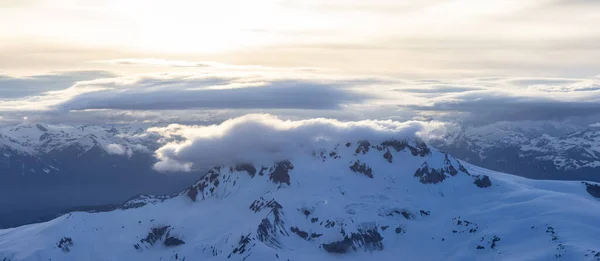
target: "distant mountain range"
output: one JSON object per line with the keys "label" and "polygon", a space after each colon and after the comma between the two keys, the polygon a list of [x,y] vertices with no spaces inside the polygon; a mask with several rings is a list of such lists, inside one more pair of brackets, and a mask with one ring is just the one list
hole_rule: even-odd
{"label": "distant mountain range", "polygon": [[0,128],[0,227],[13,226],[33,222],[41,218],[50,218],[70,208],[121,203],[137,194],[168,194],[182,189],[198,178],[202,173],[171,173],[167,175],[155,171],[152,167],[156,160],[152,153],[160,146],[158,135],[145,131],[145,127],[139,128],[128,126],[82,126],[31,124],[25,124],[17,126]]}
{"label": "distant mountain range", "polygon": [[478,127],[468,126],[452,132],[441,139],[430,141],[432,145],[457,157],[473,164],[494,170],[519,175],[525,177],[538,179],[578,180],[600,181],[600,128],[594,127],[584,128],[567,124],[543,122],[535,123],[499,123]]}
{"label": "distant mountain range", "polygon": [[274,260],[576,260],[600,260],[600,229],[598,222],[600,211],[600,184],[576,181],[539,181],[495,172],[464,163],[417,140],[408,139],[379,142],[361,140],[321,148],[311,153],[301,151],[287,160],[264,164],[249,163],[216,167],[172,197],[139,197],[119,206],[69,213],[47,222],[0,230],[0,260],[13,261],[56,260],[74,261],[89,260],[146,260],[150,261],[233,260],[255,261]]}

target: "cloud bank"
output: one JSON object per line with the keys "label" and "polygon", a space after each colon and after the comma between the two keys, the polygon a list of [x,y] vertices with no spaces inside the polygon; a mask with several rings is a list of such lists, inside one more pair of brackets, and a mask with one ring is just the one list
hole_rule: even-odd
{"label": "cloud bank", "polygon": [[406,122],[369,120],[344,122],[333,119],[318,118],[305,120],[284,120],[268,114],[252,114],[228,120],[218,125],[202,126],[169,125],[163,128],[151,128],[149,131],[158,133],[170,141],[155,152],[159,161],[154,168],[162,172],[177,171],[189,171],[195,168],[209,167],[216,165],[251,162],[266,163],[291,158],[295,153],[313,151],[327,144],[342,144],[349,141],[368,140],[376,142],[392,139],[400,139],[412,137],[426,137],[443,133],[448,124],[437,122],[424,122],[412,121]]}
{"label": "cloud bank", "polygon": [[[200,87],[197,80],[196,85],[187,83],[185,78],[176,80],[178,85],[157,82],[153,83],[148,79],[144,79],[156,88],[132,88],[110,89],[101,91],[85,93],[76,96],[56,106],[60,110],[112,109],[131,110],[147,110],[192,109],[196,108],[209,109],[253,109],[257,108],[268,109],[335,109],[344,103],[355,102],[361,102],[367,99],[368,95],[355,93],[335,83],[321,83],[308,80],[293,80],[265,82],[257,82],[258,86],[235,88],[209,89]],[[217,82],[226,80],[211,78],[201,84],[213,85]]]}
{"label": "cloud bank", "polygon": [[[197,124],[216,123],[251,113],[267,113],[295,119],[305,119],[325,117],[343,120],[388,119],[403,121],[415,119],[430,119],[471,124],[485,124],[501,121],[546,120],[570,120],[576,118],[585,118],[585,125],[597,122],[600,115],[600,78],[498,77],[454,79],[428,79],[414,80],[390,77],[337,75],[330,71],[309,72],[293,70],[276,70],[258,66],[248,71],[242,71],[222,65],[214,72],[212,65],[202,72],[134,74],[121,76],[111,76],[106,73],[81,72],[77,73],[63,73],[61,77],[43,75],[17,78],[20,84],[3,86],[0,79],[0,94],[4,93],[0,100],[0,125],[22,122],[25,117],[30,121],[50,123],[100,124],[147,123],[164,123]],[[19,86],[38,86],[41,78],[49,83],[32,92]],[[161,61],[170,66],[186,61]]]}
{"label": "cloud bank", "polygon": [[0,75],[0,100],[23,98],[25,97],[39,95],[49,91],[55,91],[65,89],[70,87],[74,84],[79,81],[91,80],[101,78],[111,78],[116,77],[116,75],[107,71],[67,71],[48,74],[28,76],[26,77],[16,77],[5,75]]}

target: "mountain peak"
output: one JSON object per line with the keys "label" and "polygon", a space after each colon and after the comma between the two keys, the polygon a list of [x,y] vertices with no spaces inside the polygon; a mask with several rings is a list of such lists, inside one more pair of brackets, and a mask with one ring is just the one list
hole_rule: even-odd
{"label": "mountain peak", "polygon": [[[591,193],[596,193],[596,183],[536,181],[491,171],[466,164],[417,140],[380,141],[360,141],[337,145],[310,153],[292,155],[289,159],[266,164],[253,162],[216,166],[207,171],[206,175],[180,194],[164,199],[140,198],[112,211],[97,213],[74,212],[45,223],[0,231],[0,254],[16,261],[36,260],[40,256],[57,260],[83,260],[93,253],[93,259],[158,260],[187,260],[194,258],[213,260],[329,260],[341,257],[350,260],[394,260],[399,256],[412,260],[505,260],[523,256],[523,245],[527,250],[526,260],[546,260],[561,257],[567,260],[583,260],[599,250],[596,244],[600,238],[600,229],[593,225],[600,212],[599,201]],[[30,248],[31,242],[38,242],[35,248]]]}

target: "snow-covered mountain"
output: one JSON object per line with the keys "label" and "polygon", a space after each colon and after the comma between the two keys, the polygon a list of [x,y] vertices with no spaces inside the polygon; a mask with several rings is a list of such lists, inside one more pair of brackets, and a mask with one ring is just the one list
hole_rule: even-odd
{"label": "snow-covered mountain", "polygon": [[423,143],[410,140],[373,143],[365,141],[343,144],[306,154],[294,155],[287,160],[274,163],[262,162],[216,167],[208,171],[205,176],[177,195],[169,198],[141,197],[109,212],[74,212],[44,223],[0,230],[0,259],[15,261],[36,260],[271,260],[581,260],[600,260],[600,185],[571,181],[537,181],[491,171],[460,162],[450,155],[429,147]]}
{"label": "snow-covered mountain", "polygon": [[20,125],[0,128],[0,227],[14,226],[53,217],[69,208],[121,203],[134,195],[147,193],[168,194],[181,189],[201,175],[166,175],[156,172],[152,167],[156,160],[153,154],[160,144],[158,135],[148,131],[142,126],[84,126],[33,124]]}
{"label": "snow-covered mountain", "polygon": [[498,123],[479,127],[468,126],[449,134],[441,140],[431,141],[434,146],[450,153],[458,158],[465,160],[473,164],[498,171],[513,173],[521,176],[539,179],[581,180],[600,181],[600,128],[584,128],[566,124],[541,122],[543,123]]}

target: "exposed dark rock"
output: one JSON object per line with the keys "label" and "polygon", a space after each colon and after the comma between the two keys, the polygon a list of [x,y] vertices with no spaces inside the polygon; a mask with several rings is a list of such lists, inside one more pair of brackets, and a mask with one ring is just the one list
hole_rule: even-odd
{"label": "exposed dark rock", "polygon": [[235,170],[238,171],[245,171],[252,177],[254,177],[257,171],[257,169],[251,164],[239,164],[235,166]]}
{"label": "exposed dark rock", "polygon": [[269,168],[263,167],[261,167],[261,169],[259,173],[259,176],[263,176],[268,169]]}
{"label": "exposed dark rock", "polygon": [[445,153],[444,164],[446,171],[452,176],[454,176],[459,173],[458,172],[454,166],[453,167],[452,163],[448,157],[448,155],[449,154]]}
{"label": "exposed dark rock", "polygon": [[369,141],[359,141],[358,144],[359,144],[356,150],[355,151],[356,154],[363,153],[361,154],[366,154],[370,149],[370,145]]}
{"label": "exposed dark rock", "polygon": [[389,229],[389,226],[382,226],[381,229],[383,231],[387,230],[388,227]]}
{"label": "exposed dark rock", "polygon": [[36,124],[36,127],[43,132],[47,132],[49,130],[40,124]]}
{"label": "exposed dark rock", "polygon": [[586,191],[591,195],[597,198],[600,198],[600,185],[588,183],[589,182],[581,182],[586,185]]}
{"label": "exposed dark rock", "polygon": [[551,226],[547,226],[546,234],[547,233],[551,235],[552,242],[553,241],[554,241],[558,240],[558,236],[554,230],[555,229]]}
{"label": "exposed dark rock", "polygon": [[456,233],[466,233],[464,232],[472,233],[476,233],[478,230],[478,225],[472,222],[466,220],[462,220],[460,217],[456,217],[452,219],[456,221],[456,226],[463,227],[465,228],[458,228],[461,230],[454,230],[451,232]]}
{"label": "exposed dark rock", "polygon": [[415,219],[415,215],[414,214],[410,212],[405,210],[406,211],[402,211],[401,213],[403,217],[409,220]]}
{"label": "exposed dark rock", "polygon": [[187,196],[195,202],[196,200],[196,198],[198,194],[198,188],[196,187],[192,187],[188,189]]}
{"label": "exposed dark rock", "polygon": [[470,174],[466,168],[461,164],[459,162],[459,170],[469,175],[470,175]]}
{"label": "exposed dark rock", "polygon": [[349,143],[348,141],[345,145],[346,147],[350,147],[351,145],[350,141]]}
{"label": "exposed dark rock", "polygon": [[475,176],[475,180],[474,183],[477,187],[482,188],[486,188],[491,186],[492,184],[490,178],[486,175],[480,176],[482,175],[477,175],[479,176]]}
{"label": "exposed dark rock", "polygon": [[232,258],[230,257],[235,254],[240,255],[244,254],[246,252],[250,250],[249,243],[253,240],[250,238],[250,234],[246,234],[248,235],[242,235],[238,243],[238,246],[232,250],[232,251],[228,256],[228,258]]}
{"label": "exposed dark rock", "polygon": [[276,229],[269,219],[265,218],[264,218],[259,225],[257,231],[257,236],[258,240],[267,244],[268,245],[276,246],[278,247],[280,246],[280,242],[278,240],[276,236]]}
{"label": "exposed dark rock", "polygon": [[281,209],[283,208],[277,201],[271,200],[264,206],[271,209],[265,218],[261,222],[258,227],[257,232],[257,239],[262,242],[273,247],[281,247],[278,239],[277,238],[277,233],[287,236],[289,235],[284,226]]}
{"label": "exposed dark rock", "polygon": [[271,168],[270,179],[272,182],[277,183],[284,183],[288,185],[290,185],[290,181],[289,170],[295,169],[294,168],[294,166],[288,161],[281,161]]}
{"label": "exposed dark rock", "polygon": [[[331,228],[335,226],[336,224],[336,222],[328,219],[328,220],[325,221],[325,223],[324,227],[329,228]],[[321,222],[320,225],[323,225],[323,222]]]}
{"label": "exposed dark rock", "polygon": [[304,209],[303,212],[304,215],[308,218],[308,217],[311,213],[311,211],[307,209]]}
{"label": "exposed dark rock", "polygon": [[311,223],[315,223],[318,222],[318,217],[315,217],[311,218]]}
{"label": "exposed dark rock", "polygon": [[362,163],[358,160],[357,159],[351,167],[350,165],[350,168],[353,172],[360,173],[368,177],[373,178],[372,170],[366,163]]}
{"label": "exposed dark rock", "polygon": [[324,234],[315,233],[311,233],[311,239],[314,238],[318,238],[322,236]]}
{"label": "exposed dark rock", "polygon": [[169,237],[167,237],[164,242],[164,245],[168,247],[174,246],[178,246],[186,243],[182,240],[178,238],[171,236]]}
{"label": "exposed dark rock", "polygon": [[399,226],[395,228],[395,233],[399,234],[404,233],[405,233],[404,229],[400,226]]}
{"label": "exposed dark rock", "polygon": [[345,236],[343,240],[327,243],[322,245],[324,249],[328,252],[333,253],[346,253],[351,250],[356,251],[359,247],[367,251],[379,250],[383,250],[383,246],[382,242],[383,238],[377,230],[373,229],[374,230],[367,230],[362,232],[354,233]]}
{"label": "exposed dark rock", "polygon": [[393,157],[390,151],[388,149],[387,152],[382,156],[390,163],[392,163],[392,159]]}
{"label": "exposed dark rock", "polygon": [[485,249],[485,247],[480,245],[478,245],[477,248],[478,250]]}
{"label": "exposed dark rock", "polygon": [[168,233],[170,226],[164,226],[160,227],[156,227],[152,228],[150,232],[148,233],[146,237],[140,240],[140,243],[134,245],[134,248],[140,251],[142,250],[142,246],[145,244],[148,246],[152,246],[158,241],[162,239]]}
{"label": "exposed dark rock", "polygon": [[436,184],[441,182],[446,178],[443,172],[443,170],[432,169],[425,163],[423,164],[425,165],[418,169],[417,169],[414,175],[415,177],[419,177],[420,182],[424,184]]}
{"label": "exposed dark rock", "polygon": [[401,141],[395,140],[389,140],[391,141],[386,141],[382,142],[381,146],[391,147],[395,149],[395,150],[399,152],[407,148],[411,151],[412,156],[418,156],[416,155],[423,157],[430,154],[431,152],[430,150],[424,142],[418,141],[416,143],[416,147],[411,145],[405,140]]}
{"label": "exposed dark rock", "polygon": [[[426,184],[435,184],[439,183],[443,181],[447,178],[457,175],[459,173],[454,166],[447,153],[446,152],[444,160],[444,166],[440,168],[430,168],[428,161],[422,164],[421,168],[417,169],[414,175],[415,177],[419,177],[421,183]],[[464,167],[458,167],[464,170]]]}
{"label": "exposed dark rock", "polygon": [[496,243],[501,240],[500,238],[494,235],[492,239],[492,241],[490,246],[492,249],[496,249],[494,248],[498,245]]}
{"label": "exposed dark rock", "polygon": [[73,246],[73,242],[72,238],[68,237],[64,237],[60,239],[61,240],[57,243],[57,247],[61,249],[62,251],[66,253],[70,252],[71,249],[69,249]]}
{"label": "exposed dark rock", "polygon": [[309,238],[310,240],[309,235],[307,232],[303,231],[296,227],[290,227],[290,231],[296,234],[302,238],[308,240]]}
{"label": "exposed dark rock", "polygon": [[266,207],[266,208],[275,209],[281,209],[282,207],[278,202],[273,199],[266,201],[262,196],[259,200],[255,200],[250,206],[249,209],[255,212],[256,213],[262,210]]}
{"label": "exposed dark rock", "polygon": [[421,217],[422,216],[428,216],[432,213],[430,211],[422,210],[420,210]]}

